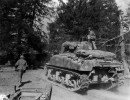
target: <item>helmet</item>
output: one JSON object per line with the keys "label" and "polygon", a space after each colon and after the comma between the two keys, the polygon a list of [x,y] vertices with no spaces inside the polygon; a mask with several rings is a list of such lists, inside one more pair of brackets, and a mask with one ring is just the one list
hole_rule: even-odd
{"label": "helmet", "polygon": [[22,56],[21,54],[20,58],[24,58],[23,54]]}

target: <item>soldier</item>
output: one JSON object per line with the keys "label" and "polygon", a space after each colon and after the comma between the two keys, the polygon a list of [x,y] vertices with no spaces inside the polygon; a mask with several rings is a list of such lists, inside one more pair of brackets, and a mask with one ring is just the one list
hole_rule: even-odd
{"label": "soldier", "polygon": [[25,60],[23,55],[21,55],[19,60],[16,62],[15,66],[17,66],[16,70],[17,69],[19,73],[19,79],[20,85],[22,81],[22,77],[25,72],[27,67],[28,67],[26,60]]}
{"label": "soldier", "polygon": [[96,36],[94,31],[93,30],[89,30],[90,32],[88,36],[88,41],[92,43],[93,47],[93,49],[97,49],[95,42]]}

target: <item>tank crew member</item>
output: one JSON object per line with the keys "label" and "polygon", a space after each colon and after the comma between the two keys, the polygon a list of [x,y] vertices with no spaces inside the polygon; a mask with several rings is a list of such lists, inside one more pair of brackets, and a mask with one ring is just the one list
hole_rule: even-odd
{"label": "tank crew member", "polygon": [[90,42],[91,42],[93,46],[93,49],[97,49],[95,42],[96,38],[95,32],[93,30],[89,30],[90,32],[88,36],[89,43]]}

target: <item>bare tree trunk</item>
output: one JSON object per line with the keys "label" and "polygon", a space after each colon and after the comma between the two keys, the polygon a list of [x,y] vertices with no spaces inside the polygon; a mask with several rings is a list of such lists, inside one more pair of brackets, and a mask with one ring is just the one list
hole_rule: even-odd
{"label": "bare tree trunk", "polygon": [[123,28],[121,24],[120,35],[122,36],[122,40],[123,40],[121,44],[121,55],[124,68],[124,74],[127,75],[129,74],[129,66],[126,60],[125,47],[124,34],[123,36],[124,32],[123,34]]}

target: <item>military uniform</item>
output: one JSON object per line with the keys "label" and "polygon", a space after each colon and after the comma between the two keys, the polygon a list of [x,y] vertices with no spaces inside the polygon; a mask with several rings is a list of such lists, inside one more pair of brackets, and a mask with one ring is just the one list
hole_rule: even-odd
{"label": "military uniform", "polygon": [[25,61],[23,56],[20,56],[20,59],[16,62],[15,66],[18,66],[17,69],[19,73],[19,78],[20,84],[22,81],[22,77],[25,71],[27,66],[28,66],[26,60]]}

